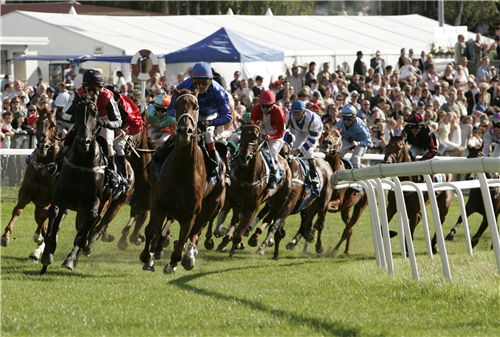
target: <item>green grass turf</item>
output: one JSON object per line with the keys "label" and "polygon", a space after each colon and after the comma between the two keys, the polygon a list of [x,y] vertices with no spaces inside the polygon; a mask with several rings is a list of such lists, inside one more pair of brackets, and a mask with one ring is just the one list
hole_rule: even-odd
{"label": "green grass turf", "polygon": [[[179,265],[177,273],[172,276],[161,273],[171,251],[171,246],[165,249],[165,258],[157,261],[155,273],[142,271],[138,256],[143,246],[130,245],[126,251],[117,250],[117,240],[128,219],[129,207],[125,205],[107,231],[118,238],[112,243],[97,242],[90,257],[82,256],[77,268],[72,272],[59,267],[71,248],[75,233],[73,211],[65,221],[59,233],[55,262],[44,276],[39,275],[41,265],[31,263],[27,257],[35,247],[31,237],[34,230],[33,205],[29,205],[15,226],[11,244],[1,249],[1,336],[330,336],[498,336],[500,329],[499,277],[488,229],[470,258],[466,253],[463,230],[459,230],[455,240],[447,243],[453,281],[445,282],[439,255],[429,260],[426,253],[422,225],[417,228],[415,242],[420,281],[413,280],[409,260],[401,258],[398,238],[392,238],[395,275],[390,277],[386,270],[376,266],[368,209],[355,227],[350,256],[331,257],[328,253],[336,243],[344,226],[338,214],[329,214],[324,232],[325,253],[318,257],[312,244],[308,253],[302,253],[303,242],[292,252],[284,247],[298,229],[298,215],[293,216],[286,221],[287,236],[283,242],[279,261],[271,260],[272,248],[267,248],[265,256],[255,255],[255,248],[248,247],[231,258],[227,254],[207,251],[201,246],[194,270],[186,271]],[[1,212],[2,228],[6,226],[16,201],[8,197],[16,194],[16,189],[2,189]],[[448,233],[459,213],[458,204],[454,201],[443,231]],[[476,232],[480,219],[476,214],[470,218],[471,233]],[[174,239],[179,227],[174,223]],[[394,219],[390,228],[398,229]]]}

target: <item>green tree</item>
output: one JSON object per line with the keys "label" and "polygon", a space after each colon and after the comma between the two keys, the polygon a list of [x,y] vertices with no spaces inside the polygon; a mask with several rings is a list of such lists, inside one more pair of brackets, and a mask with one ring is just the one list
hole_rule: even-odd
{"label": "green tree", "polygon": [[478,0],[476,1],[445,1],[444,5],[445,11],[445,22],[454,25],[466,25],[471,28],[477,25],[484,25],[488,26],[499,23],[500,11],[499,13],[500,5],[500,1],[488,1]]}

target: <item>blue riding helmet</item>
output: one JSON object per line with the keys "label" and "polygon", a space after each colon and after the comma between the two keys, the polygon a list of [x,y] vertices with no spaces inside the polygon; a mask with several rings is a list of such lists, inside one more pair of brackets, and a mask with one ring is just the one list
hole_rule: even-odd
{"label": "blue riding helmet", "polygon": [[205,79],[212,79],[213,77],[212,69],[211,69],[210,65],[204,62],[199,62],[194,65],[192,69],[192,78]]}
{"label": "blue riding helmet", "polygon": [[355,117],[357,112],[357,109],[351,104],[346,104],[342,109],[341,114],[342,112],[342,117]]}
{"label": "blue riding helmet", "polygon": [[291,108],[291,110],[299,110],[301,111],[306,109],[306,103],[300,100],[296,100],[292,103]]}

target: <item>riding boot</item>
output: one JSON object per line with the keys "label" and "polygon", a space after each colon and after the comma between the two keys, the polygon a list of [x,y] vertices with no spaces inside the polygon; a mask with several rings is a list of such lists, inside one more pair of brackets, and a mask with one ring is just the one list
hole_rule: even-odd
{"label": "riding boot", "polygon": [[309,175],[311,183],[317,187],[318,183],[319,185],[319,180],[317,175],[315,163],[315,159],[308,159],[309,167]]}
{"label": "riding boot", "polygon": [[[206,163],[206,164],[208,168],[207,173],[208,173],[208,177],[214,177],[218,176],[218,162],[215,145],[215,141],[210,143],[205,143],[205,147],[207,150],[208,155],[212,163]],[[214,167],[213,169],[211,168]]]}
{"label": "riding boot", "polygon": [[69,151],[70,146],[65,146],[67,147],[64,147],[57,153],[53,163],[49,163],[46,167],[46,170],[49,175],[54,175],[60,172],[62,167],[64,157]]}
{"label": "riding boot", "polygon": [[122,176],[122,177],[126,179],[127,177],[126,169],[126,165],[125,156],[120,156],[116,155],[116,162],[118,166],[118,168],[117,169]]}
{"label": "riding boot", "polygon": [[173,143],[174,145],[175,139],[176,139],[175,134],[171,134],[169,138],[159,147],[156,149],[152,156],[152,159],[156,166],[156,170],[157,176],[158,177],[161,171],[162,166],[165,160],[174,148]]}
{"label": "riding boot", "polygon": [[271,166],[270,171],[269,179],[267,187],[269,188],[267,189],[275,189],[277,186],[277,173],[275,168]]}
{"label": "riding boot", "polygon": [[230,160],[229,156],[226,156],[225,160],[226,168],[226,184],[229,186],[231,186],[231,180],[230,175],[231,169],[230,164]]}

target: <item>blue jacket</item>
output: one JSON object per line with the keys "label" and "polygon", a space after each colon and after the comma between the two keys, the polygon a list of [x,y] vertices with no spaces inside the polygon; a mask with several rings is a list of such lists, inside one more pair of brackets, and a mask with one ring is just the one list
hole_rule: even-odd
{"label": "blue jacket", "polygon": [[[223,87],[219,83],[212,81],[206,93],[198,95],[199,113],[200,116],[207,116],[216,113],[218,118],[213,119],[213,125],[216,126],[226,125],[232,120],[232,116],[228,101],[227,93]],[[194,92],[194,85],[190,77],[177,86],[177,90],[188,89]],[[175,111],[174,107],[176,102],[176,98],[172,96],[172,99],[167,111],[169,115],[175,118]]]}
{"label": "blue jacket", "polygon": [[370,132],[367,126],[360,118],[356,117],[353,121],[351,125],[348,130],[344,124],[343,120],[338,121],[335,126],[336,129],[341,129],[341,136],[345,139],[353,138],[352,140],[359,142],[359,146],[364,147],[369,147],[371,143],[371,139]]}

